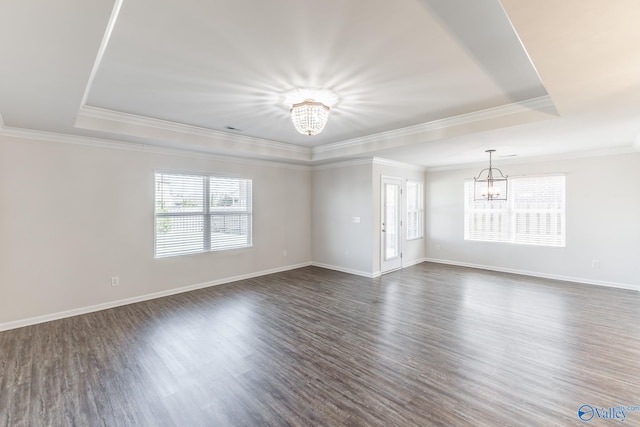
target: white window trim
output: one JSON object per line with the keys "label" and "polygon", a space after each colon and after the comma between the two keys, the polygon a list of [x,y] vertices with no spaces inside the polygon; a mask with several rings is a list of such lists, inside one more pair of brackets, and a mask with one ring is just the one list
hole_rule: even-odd
{"label": "white window trim", "polygon": [[[248,248],[252,247],[253,241],[253,197],[252,190],[253,184],[252,179],[218,174],[183,172],[156,170],[154,174],[154,259],[171,257]],[[158,178],[163,176],[186,177],[202,178],[202,206],[200,210],[180,212],[158,212]],[[180,240],[179,232],[176,237],[175,245],[168,245],[163,251],[159,251],[158,228],[159,221],[166,218],[172,219],[182,217],[201,217],[201,231],[191,233],[197,238],[201,238],[201,247],[189,248],[185,244],[186,240]],[[211,207],[211,201],[212,195],[210,186],[212,179],[235,180],[245,183],[246,197],[244,206],[238,208],[230,207]],[[219,241],[216,246],[211,230],[212,218],[221,215],[225,217],[235,215],[245,217],[246,229],[245,234],[239,234],[243,237],[242,242],[229,242]],[[182,245],[184,250],[179,250]]]}
{"label": "white window trim", "polygon": [[[469,191],[473,192],[473,180],[465,180],[464,203],[464,240],[480,242],[563,248],[566,247],[566,173],[553,173],[551,174],[532,175],[513,177],[508,178],[512,182],[522,179],[530,179],[550,177],[563,177],[564,192],[559,202],[560,208],[551,209],[537,208],[525,209],[524,212],[531,213],[558,215],[557,219],[552,219],[552,223],[559,227],[560,233],[556,242],[551,239],[545,241],[543,237],[539,237],[537,242],[535,238],[528,241],[522,241],[523,234],[517,231],[517,214],[523,211],[515,206],[517,195],[511,192],[517,191],[517,185],[509,184],[510,190],[506,201],[480,202],[485,204],[485,209],[478,208],[474,209],[469,206],[476,203],[470,199]],[[472,213],[487,215],[491,215],[499,221],[499,229],[494,232],[484,230],[485,238],[481,237],[482,229],[475,232],[470,229]],[[481,235],[474,238],[472,234]],[[534,236],[544,236],[544,234],[537,234]]]}
{"label": "white window trim", "polygon": [[[407,179],[406,182],[405,195],[406,193],[405,202],[405,213],[407,226],[406,227],[406,241],[424,239],[424,182],[422,181],[411,180]],[[410,193],[409,188],[410,184],[417,186],[416,192],[417,198],[417,211],[409,211],[409,201]],[[410,226],[411,222],[408,215],[415,213],[416,213],[416,231],[415,235],[409,235],[412,230]]]}

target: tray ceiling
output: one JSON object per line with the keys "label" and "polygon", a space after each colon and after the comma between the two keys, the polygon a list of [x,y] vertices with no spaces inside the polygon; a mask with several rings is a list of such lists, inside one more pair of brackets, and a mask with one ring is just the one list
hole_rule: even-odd
{"label": "tray ceiling", "polygon": [[[10,3],[0,19],[2,55],[0,114],[5,122],[0,132],[10,134],[20,129],[307,164],[374,155],[425,166],[447,166],[483,160],[485,148],[496,148],[500,154],[534,157],[598,150],[631,150],[640,129],[640,66],[638,49],[640,8],[632,1],[615,2],[615,7],[598,1],[528,2],[487,0],[309,1],[275,0],[268,2],[187,0],[180,2],[141,0],[64,1],[55,5],[31,0]],[[310,137],[296,133],[282,100],[283,94],[298,87],[330,88],[340,97],[322,134]]]}

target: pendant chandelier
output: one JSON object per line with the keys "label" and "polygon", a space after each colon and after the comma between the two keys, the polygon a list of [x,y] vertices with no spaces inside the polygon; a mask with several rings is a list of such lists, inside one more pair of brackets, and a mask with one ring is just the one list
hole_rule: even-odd
{"label": "pendant chandelier", "polygon": [[507,200],[507,193],[508,183],[507,176],[503,175],[500,169],[492,167],[492,153],[496,151],[492,149],[484,151],[489,153],[489,167],[481,170],[477,177],[474,178],[474,201],[502,201]]}

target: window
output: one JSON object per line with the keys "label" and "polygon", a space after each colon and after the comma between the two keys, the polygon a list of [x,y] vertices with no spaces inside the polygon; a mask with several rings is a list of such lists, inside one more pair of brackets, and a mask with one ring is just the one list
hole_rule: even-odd
{"label": "window", "polygon": [[417,239],[423,237],[423,218],[424,214],[423,197],[423,182],[407,181],[406,188],[406,194],[407,234],[407,239]]}
{"label": "window", "polygon": [[156,172],[155,177],[155,258],[239,248],[252,246],[252,180],[217,176],[164,173]]}
{"label": "window", "polygon": [[506,201],[473,201],[473,181],[465,182],[465,213],[464,236],[465,240],[487,241],[564,247],[566,239],[565,226],[565,175],[546,176],[515,178],[509,179],[509,193]]}

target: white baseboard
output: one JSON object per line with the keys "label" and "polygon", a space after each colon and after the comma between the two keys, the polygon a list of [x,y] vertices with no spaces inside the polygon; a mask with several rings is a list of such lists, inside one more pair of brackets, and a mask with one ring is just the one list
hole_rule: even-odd
{"label": "white baseboard", "polygon": [[[0,323],[0,331],[4,331],[46,322],[84,314],[163,297],[204,288],[262,276],[312,265],[323,268],[370,278],[380,277],[380,272],[371,273],[315,262],[307,262],[283,267],[235,276],[144,295],[55,313],[4,323]],[[640,286],[631,284],[601,281],[596,281],[589,279],[512,269],[433,258],[424,258],[402,265],[408,267],[425,262],[429,262],[517,274],[592,285],[631,290],[640,291]]]}
{"label": "white baseboard", "polygon": [[[352,274],[369,278],[376,278],[382,275],[382,271],[368,272],[360,271],[332,265],[314,262],[313,261],[311,265],[319,267],[342,272]],[[413,266],[421,263],[426,261],[426,258],[421,258],[419,259],[403,263],[401,268],[405,268]]]}
{"label": "white baseboard", "polygon": [[311,265],[314,266],[341,272],[352,274],[369,278],[374,278],[379,276],[380,274],[379,272],[375,273],[366,272],[357,270],[350,269],[332,265],[315,262],[312,262]]}
{"label": "white baseboard", "polygon": [[[390,273],[414,266],[426,261],[426,258],[420,258],[420,259],[409,261],[404,261],[403,259],[402,266],[388,271],[383,272],[385,273],[384,274]],[[379,271],[375,272],[373,277],[377,277],[382,275],[383,273]]]}
{"label": "white baseboard", "polygon": [[144,295],[109,302],[55,313],[4,323],[0,323],[0,331],[3,331],[65,318],[85,314],[130,304],[154,299],[204,288],[257,277],[304,267],[312,265],[310,262],[283,267],[219,279],[211,281]]}
{"label": "white baseboard", "polygon": [[491,266],[448,260],[432,258],[426,258],[424,261],[442,264],[474,268],[493,271],[517,274],[528,276],[544,278],[577,283],[622,289],[640,291],[640,285],[601,281],[577,277],[566,276],[536,272]]}
{"label": "white baseboard", "polygon": [[420,264],[428,260],[426,259],[428,258],[421,258],[416,260],[405,262],[403,261],[402,269],[403,268],[405,268]]}

